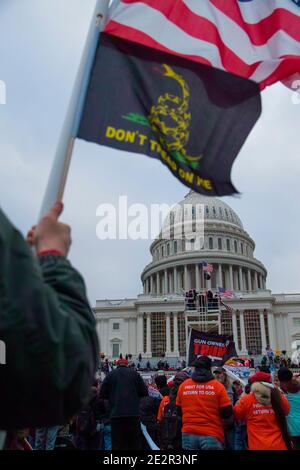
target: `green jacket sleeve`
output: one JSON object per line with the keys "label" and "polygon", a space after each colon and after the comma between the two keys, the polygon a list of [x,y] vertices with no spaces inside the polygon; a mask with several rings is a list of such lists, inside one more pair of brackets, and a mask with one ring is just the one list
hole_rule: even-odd
{"label": "green jacket sleeve", "polygon": [[12,225],[0,209],[0,340],[6,344],[6,365],[0,365],[0,429],[10,429],[48,425],[63,424],[83,406],[88,399],[99,353],[94,317],[87,300],[83,279],[67,260],[60,256],[48,255],[36,260],[22,236]]}

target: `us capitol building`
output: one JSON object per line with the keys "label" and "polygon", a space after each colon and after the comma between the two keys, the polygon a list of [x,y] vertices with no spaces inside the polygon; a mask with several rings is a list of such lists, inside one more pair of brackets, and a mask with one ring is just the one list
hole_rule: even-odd
{"label": "us capitol building", "polygon": [[[187,340],[190,328],[194,327],[202,331],[232,335],[239,355],[261,355],[268,345],[274,350],[286,350],[290,356],[295,345],[300,344],[300,294],[274,294],[266,287],[267,271],[264,265],[254,257],[255,242],[245,230],[239,217],[227,204],[216,198],[206,197],[191,191],[178,205],[182,207],[189,204],[194,210],[201,204],[204,212],[204,241],[201,249],[188,249],[185,239],[165,239],[160,235],[150,246],[152,261],[144,269],[141,275],[143,293],[132,299],[106,300],[97,300],[94,310],[101,351],[110,358],[117,358],[120,353],[136,356],[141,353],[143,358],[185,358]],[[207,308],[197,308],[188,311],[185,304],[185,292],[195,288],[198,292],[210,290],[215,294],[220,286],[233,291],[233,298],[223,299],[229,310],[220,303],[212,310]],[[205,279],[202,270],[203,261],[213,264],[213,271],[209,280]]]}

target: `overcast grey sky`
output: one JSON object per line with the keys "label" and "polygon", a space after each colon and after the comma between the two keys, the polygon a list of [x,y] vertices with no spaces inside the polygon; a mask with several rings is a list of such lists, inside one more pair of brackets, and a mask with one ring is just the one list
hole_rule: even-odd
{"label": "overcast grey sky", "polygon": [[[37,218],[77,67],[95,0],[0,0],[0,79],[5,81],[7,88],[7,104],[0,107],[0,205],[24,234]],[[70,259],[85,277],[91,302],[101,298],[135,297],[141,290],[140,273],[150,260],[149,247],[151,241],[101,241],[96,238],[96,208],[104,202],[117,204],[120,195],[127,195],[129,203],[174,203],[182,199],[188,191],[160,162],[140,155],[131,155],[79,141],[76,145],[66,190],[64,221],[72,225],[73,241]],[[300,105],[292,104],[292,93],[279,83],[263,93],[263,114],[234,164],[232,175],[233,183],[241,193],[241,197],[228,197],[223,199],[240,215],[245,228],[256,242],[256,257],[264,263],[268,270],[268,287],[277,292],[300,292],[300,223],[299,218],[300,180],[299,129]]]}

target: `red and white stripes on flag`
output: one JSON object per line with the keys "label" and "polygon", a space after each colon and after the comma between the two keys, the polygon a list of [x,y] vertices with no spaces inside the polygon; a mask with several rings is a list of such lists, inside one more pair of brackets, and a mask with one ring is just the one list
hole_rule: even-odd
{"label": "red and white stripes on flag", "polygon": [[116,0],[111,9],[105,32],[146,46],[174,54],[224,70],[255,81],[260,84],[261,89],[268,85],[291,76],[300,72],[300,2],[296,0]]}
{"label": "red and white stripes on flag", "polygon": [[213,265],[206,262],[203,262],[202,265],[203,272],[210,273],[214,272],[213,271]]}
{"label": "red and white stripes on flag", "polygon": [[226,298],[232,298],[233,296],[233,292],[232,290],[220,287],[218,287],[218,292],[221,298],[225,297]]}

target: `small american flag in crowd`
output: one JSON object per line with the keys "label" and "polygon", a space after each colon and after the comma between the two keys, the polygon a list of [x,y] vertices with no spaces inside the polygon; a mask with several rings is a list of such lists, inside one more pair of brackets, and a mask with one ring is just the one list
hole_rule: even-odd
{"label": "small american flag in crowd", "polygon": [[218,290],[220,297],[232,298],[233,296],[233,291],[231,290],[220,287],[218,287]]}
{"label": "small american flag in crowd", "polygon": [[213,265],[206,262],[203,262],[202,265],[203,272],[210,273],[213,271]]}

